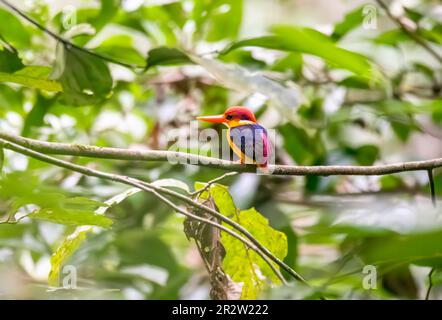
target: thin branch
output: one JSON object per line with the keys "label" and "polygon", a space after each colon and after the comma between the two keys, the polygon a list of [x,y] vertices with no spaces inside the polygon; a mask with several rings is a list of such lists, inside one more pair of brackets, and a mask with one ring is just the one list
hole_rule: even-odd
{"label": "thin branch", "polygon": [[150,192],[174,210],[186,216],[191,218],[211,225],[227,233],[242,242],[249,248],[256,252],[269,266],[283,284],[288,285],[284,278],[280,272],[264,253],[252,243],[248,240],[243,237],[230,229],[216,222],[209,219],[203,218],[193,214],[183,209],[176,205],[171,201],[156,191],[148,188],[141,184],[134,183],[131,185],[138,187],[143,190]]}
{"label": "thin branch", "polygon": [[[147,150],[112,148],[85,145],[62,143],[46,142],[0,132],[0,138],[45,154],[67,155],[106,159],[140,161],[167,161],[173,164],[188,164],[208,167],[231,171],[242,172],[256,172],[256,167],[252,165],[246,165],[231,161],[181,152],[171,151]],[[383,165],[369,166],[343,166],[339,165],[321,166],[298,166],[276,165],[269,165],[269,171],[273,175],[289,175],[298,176],[315,175],[319,176],[342,175],[385,175],[410,171],[427,171],[433,169],[442,167],[442,158],[437,158],[429,160],[406,162]]]}
{"label": "thin branch", "polygon": [[190,192],[190,196],[196,196],[208,190],[213,184],[218,182],[229,176],[233,176],[238,174],[238,172],[228,172],[212,180],[208,181],[204,187],[191,193]]}
{"label": "thin branch", "polygon": [[433,174],[433,170],[428,170],[429,184],[430,185],[431,199],[434,207],[438,206],[437,205],[436,197],[435,186],[434,178]]}
{"label": "thin branch", "polygon": [[[296,279],[309,286],[305,279],[298,274],[288,266],[286,265],[263,246],[245,229],[240,225],[212,209],[205,206],[193,200],[171,190],[152,185],[134,178],[104,172],[75,164],[49,156],[16,144],[0,139],[0,146],[57,166],[86,175],[113,181],[136,187],[151,193],[178,212],[192,218],[214,226],[228,233],[246,244],[268,263],[271,269],[276,271],[278,277],[282,276],[269,259],[281,267]],[[213,221],[189,213],[176,205],[160,193],[164,193],[173,196],[175,196],[189,204],[201,209],[225,222],[244,234],[249,240],[246,239],[235,232]]]}
{"label": "thin branch", "polygon": [[383,8],[386,13],[390,18],[393,21],[400,27],[402,31],[419,45],[434,57],[438,62],[442,64],[442,56],[423,39],[415,32],[410,30],[398,17],[394,16],[385,3],[381,0],[376,0],[379,6]]}
{"label": "thin branch", "polygon": [[432,276],[436,269],[433,267],[430,271],[428,275],[428,279],[429,283],[426,293],[425,298],[425,300],[429,300],[429,298],[433,285]]}
{"label": "thin branch", "polygon": [[[289,266],[284,262],[274,255],[265,247],[246,229],[241,225],[234,221],[221,214],[215,210],[196,201],[172,190],[166,188],[162,188],[142,181],[140,183],[153,189],[161,191],[161,193],[169,195],[178,199],[215,217],[231,226],[240,232],[261,250],[271,259],[294,278],[308,286],[310,286],[305,279]],[[1,144],[1,138],[0,141]]]}
{"label": "thin branch", "polygon": [[50,30],[45,27],[27,15],[15,6],[11,4],[5,0],[0,0],[1,4],[2,3],[20,16],[33,25],[56,40],[61,43],[68,48],[72,47],[90,55],[98,58],[105,61],[126,67],[132,69],[143,69],[146,67],[145,65],[141,66],[142,65],[129,64],[100,54],[83,47],[77,45],[64,38]]}

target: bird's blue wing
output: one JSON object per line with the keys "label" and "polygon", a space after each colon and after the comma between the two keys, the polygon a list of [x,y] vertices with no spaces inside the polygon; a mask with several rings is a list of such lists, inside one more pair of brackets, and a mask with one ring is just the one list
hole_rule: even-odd
{"label": "bird's blue wing", "polygon": [[245,157],[246,163],[255,163],[259,165],[263,165],[267,164],[267,161],[269,150],[268,138],[266,129],[258,124],[248,124],[234,127],[230,129],[230,137],[231,141],[236,147]]}

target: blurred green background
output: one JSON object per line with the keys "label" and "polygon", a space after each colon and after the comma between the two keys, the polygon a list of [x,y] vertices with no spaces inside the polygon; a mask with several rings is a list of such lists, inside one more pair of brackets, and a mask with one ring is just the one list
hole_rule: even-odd
{"label": "blurred green background", "polygon": [[[42,25],[75,43],[118,61],[147,68],[129,68],[78,52],[65,50],[53,39],[0,4],[0,131],[41,140],[115,147],[166,150],[172,145],[167,135],[175,131],[185,135],[195,115],[221,113],[229,105],[245,105],[254,110],[261,124],[276,131],[276,163],[291,165],[377,165],[442,157],[442,91],[441,62],[404,33],[373,1],[277,0],[105,0],[41,1],[14,1],[15,5]],[[105,211],[108,219],[96,223],[102,226],[112,222],[112,227],[92,229],[63,265],[76,267],[77,288],[54,287],[48,280],[52,256],[65,238],[86,222],[70,220],[69,207],[75,205],[88,212],[104,201],[127,190],[125,186],[82,176],[6,150],[0,185],[0,286],[0,299],[77,299],[208,299],[210,289],[208,277],[196,247],[183,233],[183,218],[147,193],[137,193]],[[272,177],[243,174],[223,180],[239,209],[255,208],[269,220],[272,227],[287,234],[287,253],[285,261],[330,299],[423,299],[429,286],[428,274],[434,267],[432,299],[442,298],[442,246],[441,209],[432,207],[427,172],[414,172],[385,176]],[[149,181],[170,178],[179,179],[192,188],[197,180],[206,182],[225,173],[211,168],[155,162],[115,161],[69,157],[72,162]],[[385,1],[395,17],[441,56],[442,34],[442,6],[439,1]],[[310,299],[312,291],[293,281],[289,287],[269,283],[259,296],[268,299]],[[205,63],[190,63],[186,51],[232,65],[233,74],[224,69],[214,78]],[[51,218],[26,216],[40,207],[64,207],[58,224]],[[364,287],[367,265],[376,266],[375,287]],[[269,79],[285,94],[268,95],[260,80]],[[437,196],[442,195],[442,171],[434,171]],[[193,144],[179,146],[182,151],[198,153]],[[239,40],[267,36],[247,43]],[[60,270],[62,278],[70,272],[69,268]]]}

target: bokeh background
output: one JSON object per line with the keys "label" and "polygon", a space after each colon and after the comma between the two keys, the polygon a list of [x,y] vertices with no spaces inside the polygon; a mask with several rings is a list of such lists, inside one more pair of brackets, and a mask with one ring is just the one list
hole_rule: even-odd
{"label": "bokeh background", "polygon": [[[221,113],[229,105],[244,105],[253,109],[263,125],[276,131],[276,163],[292,165],[377,165],[442,157],[442,93],[441,63],[424,48],[411,39],[373,1],[229,0],[108,0],[40,1],[14,1],[15,5],[49,29],[72,39],[74,43],[118,60],[142,66],[150,62],[149,69],[143,72],[110,63],[112,93],[98,101],[83,101],[77,104],[66,96],[1,80],[3,73],[10,73],[0,59],[0,131],[42,140],[115,147],[166,150],[172,145],[167,136],[173,131],[185,136],[195,115]],[[440,272],[442,248],[441,209],[432,206],[427,171],[381,176],[272,177],[243,174],[222,180],[228,187],[237,207],[243,209],[254,207],[269,220],[272,227],[286,234],[288,242],[287,262],[331,299],[423,299],[429,285],[428,273],[432,270],[433,289],[429,297],[436,300],[442,296],[442,276]],[[114,223],[110,229],[93,228],[64,264],[76,267],[77,288],[54,287],[48,283],[52,254],[78,226],[25,217],[38,207],[39,196],[55,194],[104,201],[128,189],[124,186],[82,176],[6,150],[0,189],[0,254],[0,299],[208,299],[210,289],[207,274],[196,247],[184,234],[182,217],[147,193],[136,193],[105,212]],[[158,47],[192,50],[208,59],[215,59],[266,77],[297,93],[301,102],[290,111],[296,120],[288,119],[274,103],[259,92],[251,93],[227,76],[220,82],[202,66],[181,61],[171,65],[145,60]],[[14,47],[23,65],[46,66],[50,72],[59,61],[56,53],[57,41],[23,20],[0,4],[0,33],[3,47]],[[192,188],[196,181],[206,182],[225,173],[211,168],[155,162],[112,161],[70,157],[69,161],[150,181],[169,178],[179,179]],[[394,16],[442,56],[442,7],[439,1],[385,1]],[[218,54],[232,42],[272,34],[275,25],[311,28],[323,33],[327,39],[313,38],[308,50],[269,49],[259,45],[241,47],[226,54]],[[322,42],[366,56],[376,72],[363,75],[350,69],[338,54],[333,63],[325,59]],[[305,299],[312,296],[311,290],[293,281],[289,287],[269,284],[260,294],[261,299]],[[375,287],[364,287],[366,265],[374,265],[376,273]],[[434,172],[437,196],[442,195],[442,174],[438,169]],[[181,151],[199,153],[195,145],[182,144]],[[294,34],[292,41],[305,41]]]}

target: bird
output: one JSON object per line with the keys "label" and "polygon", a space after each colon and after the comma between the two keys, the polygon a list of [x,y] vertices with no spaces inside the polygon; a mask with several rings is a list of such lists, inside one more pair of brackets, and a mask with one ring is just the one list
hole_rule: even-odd
{"label": "bird", "polygon": [[240,163],[245,164],[253,164],[257,166],[261,172],[268,173],[268,163],[270,150],[267,130],[257,122],[255,115],[251,110],[243,106],[233,106],[226,109],[224,113],[219,115],[203,116],[197,116],[197,120],[215,123],[222,123],[228,127],[226,134],[228,143],[235,154],[239,157]]}

